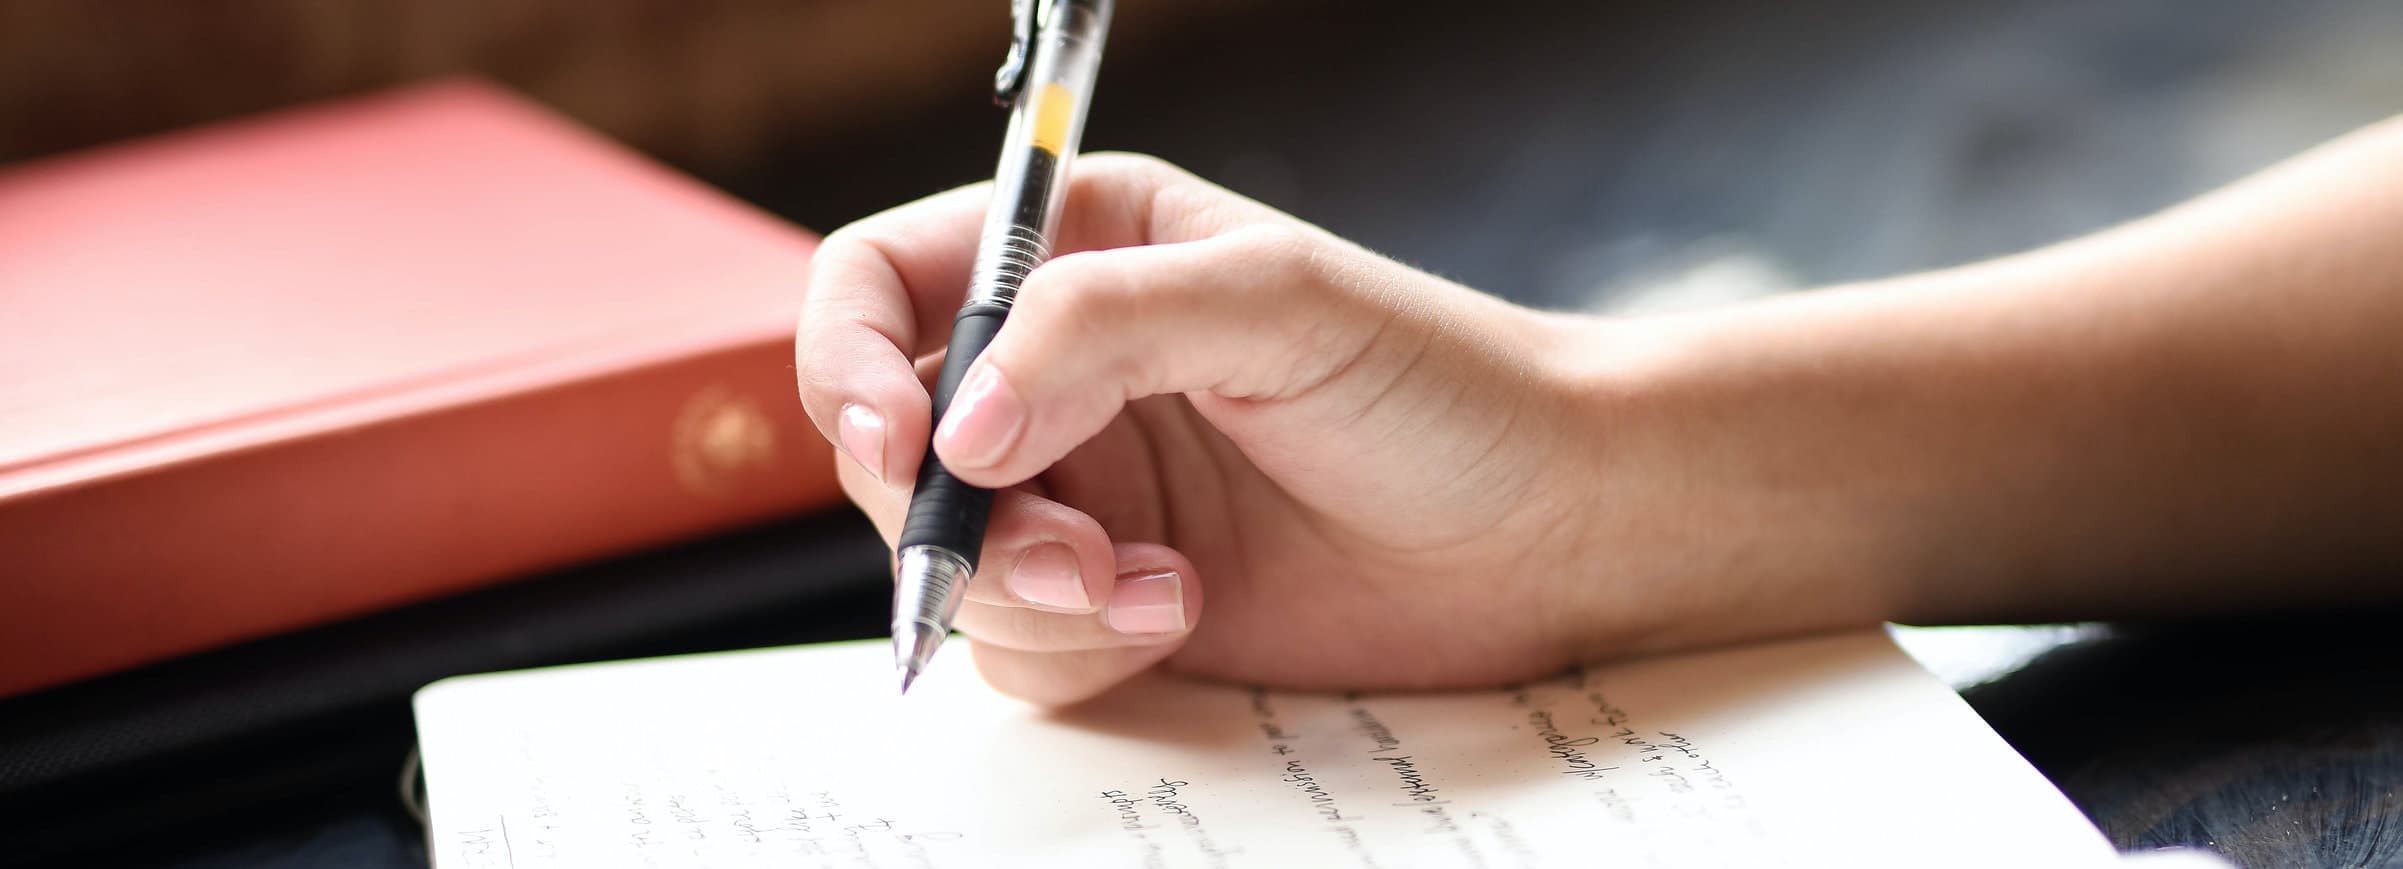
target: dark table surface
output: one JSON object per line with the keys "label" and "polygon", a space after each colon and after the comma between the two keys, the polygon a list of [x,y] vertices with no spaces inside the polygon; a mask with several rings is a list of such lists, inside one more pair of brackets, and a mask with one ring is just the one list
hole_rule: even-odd
{"label": "dark table surface", "polygon": [[[1998,0],[1936,4],[1911,0],[1439,3],[1318,0],[1261,6],[1170,44],[1114,49],[1106,61],[1085,146],[1152,152],[1398,258],[1524,303],[1573,308],[1626,304],[1683,290],[1703,300],[1943,266],[2052,242],[2153,211],[2403,109],[2403,5],[2387,0]],[[1001,116],[981,106],[983,81],[960,81],[957,113],[793,141],[783,171],[717,181],[822,230],[923,193],[988,177]],[[1120,16],[1146,15],[1145,4],[1127,2]]]}
{"label": "dark table surface", "polygon": [[[1897,1],[1413,4],[1348,1],[1262,7],[1109,61],[1087,146],[1155,152],[1401,259],[1522,302],[1569,309],[1692,305],[1952,263],[2036,245],[2144,214],[2403,107],[2403,4],[2387,0],[1996,0],[1972,4]],[[299,723],[174,755],[26,795],[0,796],[0,810],[50,803],[56,862],[204,866],[421,866],[417,833],[396,795],[409,738],[406,687],[455,669],[874,634],[883,614],[874,543],[854,518],[768,528],[527,584],[529,589],[203,660],[74,693],[0,703],[0,786],[42,774],[7,752],[32,744],[106,753],[126,746],[90,737],[136,693],[162,690],[230,734],[244,719],[206,711],[233,684]],[[2207,844],[2250,866],[2402,866],[2401,656],[2389,612],[2358,612],[2216,623],[2038,632],[1962,653],[1957,634],[1922,643],[1940,664],[1999,663],[1962,680],[1971,703],[2123,846]],[[818,230],[988,172],[999,116],[980,109],[982,81],[961,82],[958,113],[794,140],[788,165],[755,176],[710,179]],[[651,627],[631,627],[615,613],[650,611],[699,581],[725,605],[688,605]],[[452,657],[413,651],[455,626]],[[206,803],[181,825],[145,811]],[[128,806],[116,819],[77,807]],[[326,666],[282,673],[301,658]]]}
{"label": "dark table surface", "polygon": [[2178,624],[1996,630],[2005,637],[1954,653],[1935,653],[1905,632],[1904,641],[1941,673],[1947,664],[1976,663],[1985,673],[1959,680],[1971,705],[2081,807],[2123,851],[2181,845],[2214,848],[2244,867],[2403,867],[2403,690],[2403,659],[2394,629],[2403,609],[2335,614],[2301,614]]}

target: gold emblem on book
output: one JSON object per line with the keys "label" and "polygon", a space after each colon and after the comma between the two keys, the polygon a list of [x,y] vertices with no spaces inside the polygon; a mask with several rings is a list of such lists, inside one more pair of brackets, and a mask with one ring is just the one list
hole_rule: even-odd
{"label": "gold emblem on book", "polygon": [[675,419],[669,457],[678,480],[688,491],[705,496],[729,495],[748,472],[774,466],[777,450],[775,426],[757,402],[725,386],[710,386],[688,399]]}

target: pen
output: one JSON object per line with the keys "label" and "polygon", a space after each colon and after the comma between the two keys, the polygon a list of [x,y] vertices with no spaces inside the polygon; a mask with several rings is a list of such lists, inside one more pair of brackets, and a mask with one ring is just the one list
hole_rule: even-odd
{"label": "pen", "polygon": [[[964,304],[956,316],[946,358],[933,394],[933,420],[938,426],[966,370],[1000,330],[1027,274],[1047,258],[1064,198],[1068,168],[1080,138],[1112,8],[1112,0],[1012,0],[1013,36],[1010,51],[995,79],[996,100],[1012,109],[996,173],[994,192],[980,236]],[[944,468],[930,446],[922,464],[897,547],[898,564],[893,631],[904,694],[946,638],[977,563],[993,492],[961,482]]]}

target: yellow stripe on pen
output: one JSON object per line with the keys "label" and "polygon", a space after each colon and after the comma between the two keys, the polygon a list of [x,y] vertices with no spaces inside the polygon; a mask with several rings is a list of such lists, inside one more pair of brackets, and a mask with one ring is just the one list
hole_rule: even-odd
{"label": "yellow stripe on pen", "polygon": [[1057,156],[1063,152],[1075,107],[1073,95],[1063,86],[1055,82],[1045,84],[1035,97],[1032,144]]}

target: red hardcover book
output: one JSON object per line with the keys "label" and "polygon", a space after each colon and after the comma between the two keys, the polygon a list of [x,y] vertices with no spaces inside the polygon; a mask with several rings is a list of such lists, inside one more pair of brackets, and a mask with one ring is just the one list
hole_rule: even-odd
{"label": "red hardcover book", "polygon": [[814,237],[510,96],[473,82],[451,82],[196,130],[0,171],[0,697],[473,587],[482,583],[836,502],[831,461],[794,397],[789,341]]}

